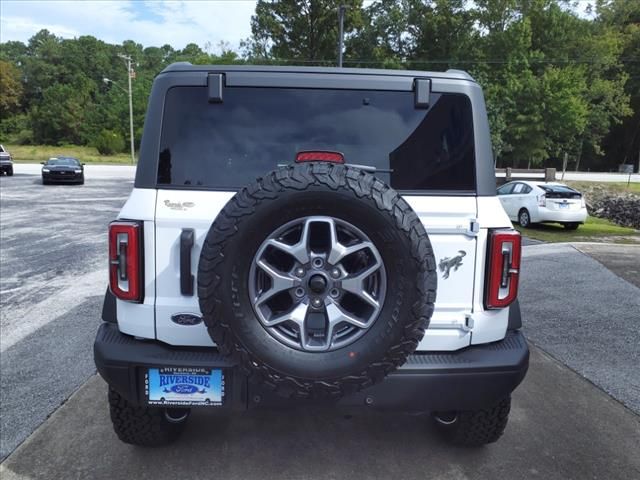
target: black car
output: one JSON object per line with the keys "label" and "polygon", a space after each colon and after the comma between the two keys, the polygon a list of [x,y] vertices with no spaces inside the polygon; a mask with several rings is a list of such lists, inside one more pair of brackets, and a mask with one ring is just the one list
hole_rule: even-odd
{"label": "black car", "polygon": [[42,181],[43,185],[54,183],[69,183],[84,184],[84,164],[77,159],[72,157],[56,157],[50,159],[46,162],[42,162]]}
{"label": "black car", "polygon": [[13,176],[13,163],[11,153],[7,152],[3,145],[0,145],[0,175],[5,172],[7,176]]}

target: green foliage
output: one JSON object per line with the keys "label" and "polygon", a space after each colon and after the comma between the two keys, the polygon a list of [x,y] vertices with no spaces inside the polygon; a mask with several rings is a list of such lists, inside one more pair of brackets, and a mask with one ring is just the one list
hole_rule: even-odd
{"label": "green foliage", "polygon": [[[193,43],[178,51],[169,45],[145,48],[129,40],[119,45],[108,44],[91,36],[83,36],[73,39],[63,39],[43,29],[32,37],[26,45],[20,42],[0,43],[0,66],[3,83],[6,78],[18,80],[18,89],[7,89],[2,83],[1,108],[6,104],[8,112],[1,111],[0,134],[14,143],[57,145],[65,144],[92,145],[104,130],[114,131],[120,138],[129,139],[129,115],[127,73],[125,62],[117,55],[122,54],[131,55],[135,62],[135,77],[132,81],[134,129],[138,146],[152,83],[155,76],[169,64],[180,61],[205,64],[240,63],[241,59],[224,44],[219,45],[220,55],[212,54],[210,44],[203,49]],[[105,84],[102,78],[109,78],[112,82]]]}
{"label": "green foliage", "polygon": [[101,155],[111,155],[122,152],[125,147],[125,142],[122,136],[116,132],[108,130],[102,130],[93,143],[95,147]]}
{"label": "green foliage", "polygon": [[538,224],[528,228],[522,228],[518,225],[514,225],[516,229],[520,231],[522,235],[530,238],[547,242],[596,242],[619,243],[631,243],[636,244],[640,243],[640,237],[634,229],[620,226],[613,223],[608,220],[589,216],[585,223],[576,230],[572,231],[566,230],[561,224]]}
{"label": "green foliage", "polygon": [[15,66],[8,62],[0,60],[0,118],[5,118],[9,115],[17,111],[20,104],[22,93],[22,84],[21,84],[19,71]]}
{"label": "green foliage", "polygon": [[[133,56],[135,77],[132,81],[135,143],[138,147],[153,78],[171,62],[188,61],[197,64],[225,64],[244,63],[336,65],[338,42],[338,6],[346,5],[344,66],[428,70],[462,69],[470,71],[484,89],[495,156],[498,166],[546,165],[560,167],[564,154],[584,168],[607,170],[620,163],[636,161],[640,147],[640,2],[625,0],[594,0],[595,17],[586,18],[575,13],[575,5],[567,0],[376,0],[258,0],[251,22],[252,36],[241,43],[242,57],[223,42],[215,47],[192,43],[180,50],[167,45],[146,48],[130,40],[114,46],[87,35],[65,40],[43,29],[26,42],[0,42],[0,135],[19,143],[91,145],[108,130],[129,141],[129,113],[126,68],[120,54]],[[105,85],[104,76],[112,81]]]}
{"label": "green foliage", "polygon": [[346,6],[344,21],[344,31],[346,35],[362,25],[362,0],[282,0],[278,1],[258,0],[255,14],[251,20],[252,37],[244,42],[243,47],[246,56],[252,60],[292,62],[303,63],[307,62],[324,63],[329,59],[333,60],[337,56],[338,44],[338,7],[342,5]]}

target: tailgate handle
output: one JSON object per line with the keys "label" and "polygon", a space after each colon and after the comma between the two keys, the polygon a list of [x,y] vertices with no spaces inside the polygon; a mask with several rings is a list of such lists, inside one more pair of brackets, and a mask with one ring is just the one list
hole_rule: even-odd
{"label": "tailgate handle", "polygon": [[182,295],[192,296],[194,293],[194,276],[191,271],[191,255],[194,242],[194,229],[182,229],[180,240],[180,289]]}

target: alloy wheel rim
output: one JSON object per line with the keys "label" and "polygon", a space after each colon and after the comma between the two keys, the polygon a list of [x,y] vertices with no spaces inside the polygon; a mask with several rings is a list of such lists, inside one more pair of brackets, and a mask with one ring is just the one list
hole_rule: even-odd
{"label": "alloy wheel rim", "polygon": [[249,295],[255,313],[262,326],[278,341],[294,349],[310,352],[324,352],[336,350],[352,343],[366,333],[376,321],[384,303],[387,285],[384,263],[375,245],[360,229],[342,219],[326,216],[308,216],[291,221],[272,232],[259,247],[252,261],[249,274]]}

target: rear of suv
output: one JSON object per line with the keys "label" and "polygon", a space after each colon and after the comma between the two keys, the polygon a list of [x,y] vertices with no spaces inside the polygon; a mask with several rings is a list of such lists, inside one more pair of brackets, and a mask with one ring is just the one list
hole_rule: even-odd
{"label": "rear of suv", "polygon": [[179,63],[166,68],[155,80],[148,107],[134,189],[118,217],[109,227],[110,283],[94,348],[97,369],[109,385],[109,402],[114,429],[122,441],[139,445],[162,445],[178,437],[192,408],[210,408],[228,412],[261,407],[310,405],[316,403],[430,413],[449,441],[464,445],[480,445],[498,440],[507,423],[511,393],[526,375],[529,353],[522,332],[517,296],[521,241],[497,199],[488,124],[481,88],[464,71],[430,72],[290,67],[201,66]]}

